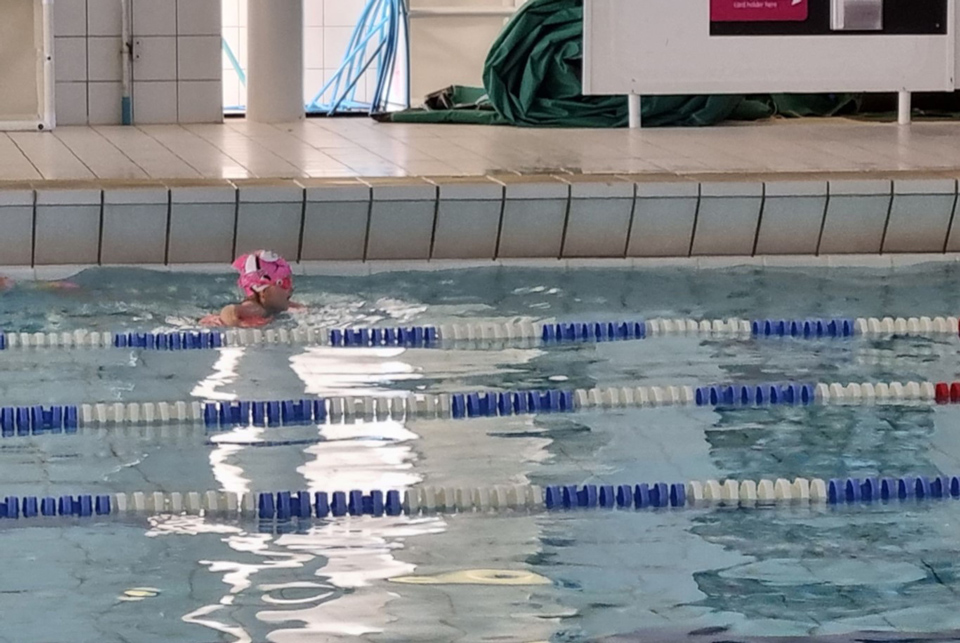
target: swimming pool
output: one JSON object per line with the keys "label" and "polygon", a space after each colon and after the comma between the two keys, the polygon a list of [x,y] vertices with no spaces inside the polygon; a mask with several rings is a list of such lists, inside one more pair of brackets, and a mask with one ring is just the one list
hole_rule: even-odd
{"label": "swimming pool", "polygon": [[[831,634],[869,629],[924,632],[957,629],[956,500],[843,505],[781,505],[751,509],[715,506],[661,510],[464,513],[281,521],[170,514],[0,520],[0,606],[6,618],[0,641],[51,640],[96,641],[454,641],[577,641],[647,630],[668,637],[703,628],[730,627],[722,636]],[[904,403],[891,405],[625,408],[462,420],[409,418],[298,426],[215,428],[175,423],[102,428],[0,439],[0,497],[127,492],[402,489],[421,484],[454,487],[780,478],[960,474],[960,411],[955,407]],[[280,346],[169,352],[132,349],[37,349],[0,351],[2,405],[309,398],[317,396],[706,384],[719,382],[953,380],[957,336],[808,339],[669,336],[637,341],[549,346],[461,344],[443,348]],[[734,268],[696,271],[683,268],[550,270],[508,268],[297,279],[297,295],[311,310],[280,322],[281,327],[380,326],[547,319],[598,321],[668,317],[947,316],[960,310],[957,264],[932,264],[895,270]],[[232,277],[98,268],[77,275],[77,291],[45,291],[26,286],[0,295],[0,327],[33,331],[175,329],[230,300]]]}

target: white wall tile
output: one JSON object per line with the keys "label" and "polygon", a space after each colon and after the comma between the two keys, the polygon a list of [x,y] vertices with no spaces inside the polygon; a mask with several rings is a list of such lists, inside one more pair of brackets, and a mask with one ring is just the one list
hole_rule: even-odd
{"label": "white wall tile", "polygon": [[[325,26],[338,27],[351,27],[357,23],[365,4],[365,0],[323,0],[323,9],[324,13],[323,17]],[[317,0],[306,0],[308,2]]]}
{"label": "white wall tile", "polygon": [[[632,229],[627,252],[629,257],[684,257],[689,255],[691,240],[699,200],[695,197],[681,198],[637,197]],[[638,183],[638,193],[642,186]]]}
{"label": "white wall tile", "polygon": [[[568,199],[513,199],[507,198],[504,203],[502,228],[500,237],[498,258],[537,258],[548,257],[559,258],[568,203]],[[508,195],[513,186],[507,186]]]}
{"label": "white wall tile", "polygon": [[305,214],[302,256],[302,260],[344,260],[359,261],[363,259],[366,243],[367,226],[370,209],[370,201],[316,202],[307,201]]}
{"label": "white wall tile", "polygon": [[241,84],[239,78],[231,72],[225,72],[222,83],[223,95],[223,103],[224,108],[241,106],[241,98]]}
{"label": "white wall tile", "polygon": [[168,81],[177,79],[177,39],[173,37],[137,37],[134,41],[133,77],[135,81]]}
{"label": "white wall tile", "polygon": [[177,0],[132,0],[133,33],[134,37],[149,36],[175,36],[177,32]]}
{"label": "white wall tile", "polygon": [[296,261],[299,249],[299,239],[303,207],[302,203],[239,203],[235,255],[261,248],[268,248],[282,255],[289,261]]}
{"label": "white wall tile", "polygon": [[178,96],[179,106],[178,113],[179,123],[217,123],[223,121],[222,87],[220,81],[180,81],[179,86]]}
{"label": "white wall tile", "polygon": [[312,70],[320,70],[324,69],[324,31],[323,27],[306,27],[304,37],[304,68]]}
{"label": "white wall tile", "polygon": [[[120,37],[122,33],[122,19],[121,2],[117,0],[87,0],[87,12],[88,36],[111,36]],[[58,5],[61,0],[57,0]]]}
{"label": "white wall tile", "polygon": [[816,254],[826,203],[826,185],[823,184],[823,196],[800,196],[766,197],[757,242],[756,255],[776,254]]}
{"label": "white wall tile", "polygon": [[33,190],[28,188],[15,188],[11,189],[0,189],[0,207],[6,206],[11,207],[19,206],[22,207],[32,207],[35,201],[35,194]]}
{"label": "white wall tile", "polygon": [[35,264],[40,265],[73,264],[97,264],[99,251],[101,205],[37,205],[36,212],[36,223]]}
{"label": "white wall tile", "polygon": [[168,262],[173,263],[204,263],[215,262],[228,263],[233,260],[233,243],[236,208],[235,203],[175,204],[171,206]]}
{"label": "white wall tile", "polygon": [[288,203],[300,205],[304,200],[304,188],[294,181],[284,181],[268,180],[262,183],[246,184],[241,185],[238,190],[238,198],[240,203],[257,203],[271,205],[277,203]]}
{"label": "white wall tile", "polygon": [[460,258],[481,259],[494,259],[496,251],[497,239],[503,200],[441,200],[439,204],[432,259],[456,259]]}
{"label": "white wall tile", "polygon": [[168,204],[113,205],[104,203],[101,260],[105,264],[136,264],[140,263],[163,264],[165,257]]}
{"label": "white wall tile", "polygon": [[178,32],[179,36],[190,35],[204,35],[219,36],[221,32],[222,16],[220,0],[178,0],[177,18],[178,22]]}
{"label": "white wall tile", "polygon": [[325,73],[323,70],[308,70],[304,71],[304,101],[306,105],[311,102],[324,85]]}
{"label": "white wall tile", "polygon": [[223,28],[238,27],[240,26],[239,16],[240,14],[240,4],[239,0],[222,0],[222,24]]}
{"label": "white wall tile", "polygon": [[122,81],[122,39],[118,37],[92,37],[87,40],[89,53],[89,65],[88,76],[89,80],[94,82],[103,81]]}
{"label": "white wall tile", "polygon": [[122,95],[122,85],[118,82],[93,82],[88,85],[89,97],[89,121],[91,125],[109,125],[122,124],[122,115],[121,103]]}
{"label": "white wall tile", "polygon": [[87,80],[87,39],[76,37],[61,37],[55,39],[55,77],[57,82],[82,82]]}
{"label": "white wall tile", "polygon": [[691,250],[692,255],[730,255],[749,256],[753,254],[758,226],[762,200],[760,196],[747,198],[735,197],[702,197],[694,233],[694,242]]}
{"label": "white wall tile", "polygon": [[0,238],[0,264],[10,266],[17,265],[27,266],[32,265],[33,223],[33,207],[29,205],[0,207],[0,229],[4,230]]}
{"label": "white wall tile", "polygon": [[102,191],[97,188],[86,187],[66,188],[50,188],[41,186],[36,192],[36,205],[41,206],[95,206],[99,207],[102,201]]}
{"label": "white wall tile", "polygon": [[880,252],[884,229],[889,211],[891,198],[890,194],[882,195],[838,196],[834,194],[834,184],[831,184],[831,193],[818,254],[876,254]]}
{"label": "white wall tile", "polygon": [[222,57],[221,38],[217,36],[188,36],[178,38],[177,48],[178,64],[178,80],[220,80],[222,72]]}
{"label": "white wall tile", "polygon": [[305,27],[324,27],[324,21],[323,0],[304,0],[304,17]]}
{"label": "white wall tile", "polygon": [[946,239],[957,196],[949,194],[898,194],[894,197],[882,253],[913,253],[942,252],[946,243]]}
{"label": "white wall tile", "polygon": [[54,36],[85,36],[87,29],[87,7],[86,0],[57,0],[54,9]]}
{"label": "white wall tile", "polygon": [[177,82],[135,82],[133,89],[133,101],[134,121],[138,124],[153,124],[176,123],[178,106]]}
{"label": "white wall tile", "polygon": [[[232,52],[239,62],[242,68],[246,69],[247,64],[246,51],[246,31],[239,28],[225,28],[223,32],[222,37],[226,42]],[[232,64],[224,50],[223,55],[223,64],[225,69],[229,67],[232,68]]]}
{"label": "white wall tile", "polygon": [[429,258],[436,205],[436,201],[379,201],[375,199],[371,207],[371,218],[366,257],[370,260],[424,260]]}
{"label": "white wall tile", "polygon": [[169,201],[169,190],[165,187],[153,187],[133,188],[123,187],[117,188],[109,187],[103,190],[103,203],[110,206],[117,205],[137,205],[166,206]]}
{"label": "white wall tile", "polygon": [[588,257],[623,257],[634,204],[634,198],[602,198],[580,199],[571,199],[566,236],[563,248],[563,256],[567,258]]}
{"label": "white wall tile", "polygon": [[82,125],[87,124],[87,84],[82,82],[68,82],[66,83],[56,83],[55,91],[57,124],[62,125]]}
{"label": "white wall tile", "polygon": [[325,26],[323,31],[322,44],[325,69],[335,72],[342,62],[348,46],[353,31],[353,27],[330,26]]}

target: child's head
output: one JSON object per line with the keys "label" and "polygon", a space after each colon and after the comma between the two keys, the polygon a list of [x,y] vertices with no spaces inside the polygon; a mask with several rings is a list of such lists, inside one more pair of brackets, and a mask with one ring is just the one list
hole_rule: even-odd
{"label": "child's head", "polygon": [[246,296],[259,302],[264,308],[274,311],[282,311],[288,308],[293,288],[291,267],[283,258],[268,250],[260,250],[240,257],[232,264],[241,273],[237,283]]}

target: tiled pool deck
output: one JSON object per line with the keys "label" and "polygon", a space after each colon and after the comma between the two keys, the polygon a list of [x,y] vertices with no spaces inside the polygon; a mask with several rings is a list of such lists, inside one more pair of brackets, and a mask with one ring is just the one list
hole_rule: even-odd
{"label": "tiled pool deck", "polygon": [[566,260],[732,257],[944,254],[960,253],[960,226],[955,224],[960,173],[960,123],[921,123],[909,127],[834,119],[742,124],[703,129],[611,130],[538,130],[473,126],[378,124],[368,119],[320,119],[272,127],[233,119],[222,125],[60,128],[51,133],[0,133],[0,266],[17,267],[112,264],[167,265],[223,263],[251,247],[270,247],[298,262]]}
{"label": "tiled pool deck", "polygon": [[950,173],[960,169],[960,123],[916,123],[910,127],[836,119],[737,124],[702,129],[598,130],[556,130],[450,125],[379,124],[365,118],[339,118],[275,126],[229,120],[222,125],[115,127],[61,127],[51,133],[0,133],[0,181],[223,179],[429,176],[469,176],[510,173],[704,174],[727,173]]}

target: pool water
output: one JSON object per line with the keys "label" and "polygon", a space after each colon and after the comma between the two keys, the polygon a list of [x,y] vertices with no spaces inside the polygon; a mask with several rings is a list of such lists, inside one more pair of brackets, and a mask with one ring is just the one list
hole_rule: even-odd
{"label": "pool water", "polygon": [[[704,508],[664,511],[582,511],[317,520],[279,524],[214,517],[177,516],[0,521],[0,641],[89,641],[484,641],[691,640],[727,641],[749,636],[819,636],[871,630],[917,633],[958,630],[960,504],[954,501],[842,507]],[[960,474],[960,409],[919,405],[889,406],[628,409],[457,421],[419,419],[301,427],[209,429],[175,424],[102,429],[0,440],[0,496],[148,491],[403,489],[412,485],[562,484],[922,474]],[[186,352],[92,349],[0,352],[2,405],[130,401],[272,399],[404,391],[699,384],[783,380],[861,381],[958,380],[957,337],[818,340],[672,337],[630,342],[538,348],[348,349],[279,346]],[[936,316],[960,312],[960,266],[931,264],[902,269],[548,270],[498,268],[297,279],[297,297],[309,310],[277,320],[283,326],[440,324],[453,321],[606,320],[676,317]],[[180,328],[232,300],[231,276],[97,268],[75,276],[76,290],[45,290],[26,283],[0,295],[0,329],[33,331]]]}

